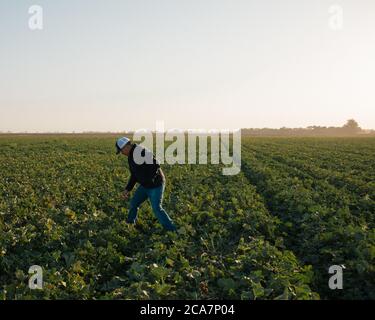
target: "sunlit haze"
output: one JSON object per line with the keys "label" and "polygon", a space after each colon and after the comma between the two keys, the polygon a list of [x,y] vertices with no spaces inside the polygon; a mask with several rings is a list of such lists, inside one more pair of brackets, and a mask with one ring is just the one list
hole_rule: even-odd
{"label": "sunlit haze", "polygon": [[[375,2],[371,0],[353,1],[261,0],[189,0],[85,1],[81,0],[47,1],[1,0],[0,6],[0,131],[26,131],[30,132],[65,131],[116,131],[155,128],[155,121],[162,120],[167,128],[200,128],[301,127],[312,125],[342,126],[348,118],[355,118],[363,128],[375,128]],[[35,4],[43,7],[43,30],[29,30],[29,7]],[[332,28],[333,4],[343,9],[342,28]]]}

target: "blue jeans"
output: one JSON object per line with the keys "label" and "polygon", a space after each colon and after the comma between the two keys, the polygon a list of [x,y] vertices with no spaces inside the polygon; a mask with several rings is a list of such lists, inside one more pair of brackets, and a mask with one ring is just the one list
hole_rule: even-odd
{"label": "blue jeans", "polygon": [[130,202],[130,208],[127,221],[129,223],[135,223],[140,205],[148,198],[150,199],[152,209],[155,215],[163,227],[167,230],[171,231],[175,231],[176,227],[173,223],[171,219],[166,212],[162,207],[162,202],[165,185],[165,183],[159,187],[153,188],[146,188],[141,185],[140,184]]}

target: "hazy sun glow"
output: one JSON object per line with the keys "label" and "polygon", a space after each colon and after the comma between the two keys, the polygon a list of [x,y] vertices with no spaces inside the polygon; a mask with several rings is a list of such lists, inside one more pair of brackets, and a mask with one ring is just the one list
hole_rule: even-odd
{"label": "hazy sun glow", "polygon": [[375,128],[375,2],[371,0],[343,0],[338,2],[344,11],[342,30],[333,30],[329,25],[331,2],[320,0],[268,0],[264,1],[236,0],[189,0],[85,1],[81,0],[51,1],[42,0],[37,3],[44,8],[44,28],[40,31],[31,31],[28,26],[29,8],[35,2],[23,0],[2,0],[0,6],[0,131],[116,131],[155,127],[156,120],[163,120],[167,128],[178,128],[301,127],[311,125],[343,125],[348,118],[355,118],[363,128]]}

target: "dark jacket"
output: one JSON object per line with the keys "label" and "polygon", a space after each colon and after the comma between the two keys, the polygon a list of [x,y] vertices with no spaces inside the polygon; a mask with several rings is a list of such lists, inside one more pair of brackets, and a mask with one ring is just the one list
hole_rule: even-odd
{"label": "dark jacket", "polygon": [[[161,186],[165,182],[165,178],[163,173],[158,162],[155,158],[151,151],[139,145],[134,144],[128,156],[128,161],[129,167],[131,174],[129,181],[125,189],[131,191],[134,187],[137,182],[146,188],[153,188]],[[152,163],[145,163],[139,164],[134,158],[139,154],[147,159],[152,159]],[[136,154],[134,152],[137,147]]]}

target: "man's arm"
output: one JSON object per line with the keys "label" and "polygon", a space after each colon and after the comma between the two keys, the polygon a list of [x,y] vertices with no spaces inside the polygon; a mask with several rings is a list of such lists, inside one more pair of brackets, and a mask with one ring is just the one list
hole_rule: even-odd
{"label": "man's arm", "polygon": [[130,192],[134,187],[137,181],[136,180],[135,176],[132,173],[130,177],[130,178],[126,187],[125,188],[126,191]]}

